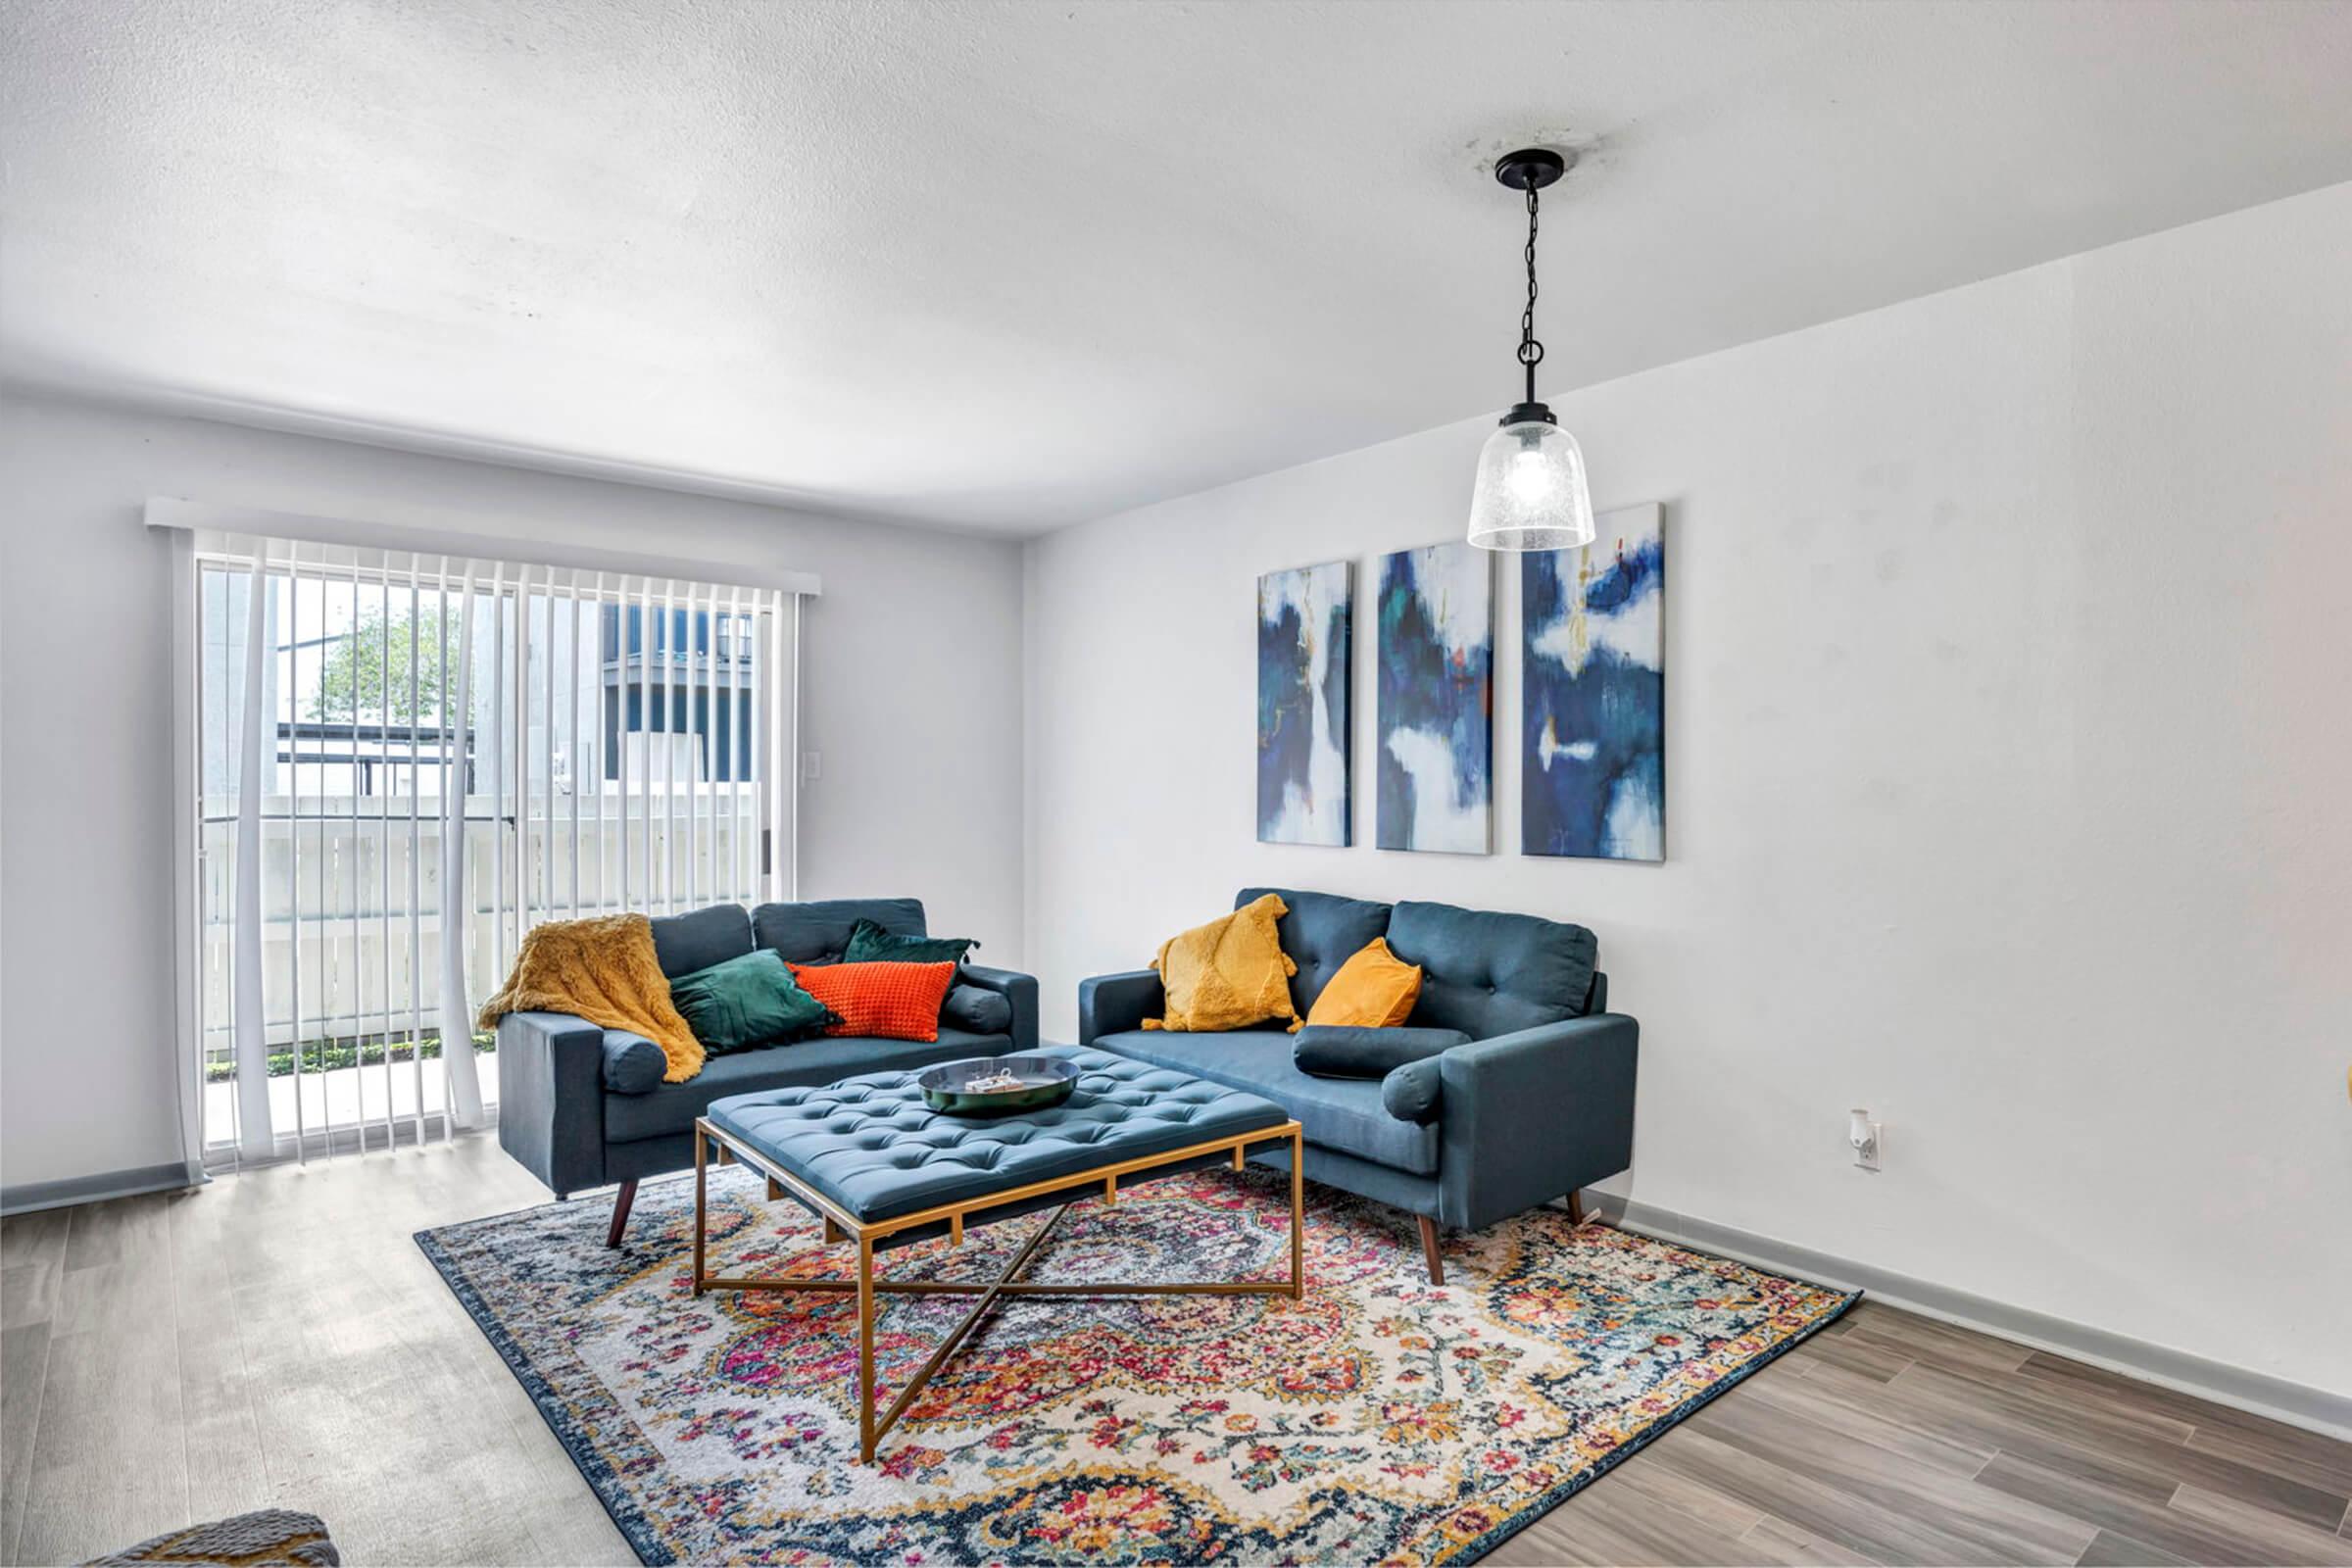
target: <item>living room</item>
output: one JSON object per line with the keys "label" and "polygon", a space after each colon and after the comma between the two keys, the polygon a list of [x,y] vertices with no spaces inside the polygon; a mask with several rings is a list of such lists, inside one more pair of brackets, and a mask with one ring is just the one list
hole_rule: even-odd
{"label": "living room", "polygon": [[2332,1562],[2352,1560],[2352,726],[2341,721],[2352,551],[2352,3],[2147,0],[2134,4],[1526,3],[414,5],[48,0],[8,9],[0,290],[0,1562]]}

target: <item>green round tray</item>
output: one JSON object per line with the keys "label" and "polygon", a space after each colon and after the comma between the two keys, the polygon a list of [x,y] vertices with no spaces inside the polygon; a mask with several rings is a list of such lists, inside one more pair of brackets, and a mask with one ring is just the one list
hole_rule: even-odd
{"label": "green round tray", "polygon": [[[1044,1055],[1011,1055],[963,1059],[932,1067],[922,1073],[917,1082],[928,1107],[941,1113],[958,1115],[988,1115],[1042,1108],[1061,1103],[1072,1094],[1079,1074],[1076,1065],[1063,1057]],[[975,1093],[964,1085],[1008,1070],[1024,1080],[1018,1088]]]}

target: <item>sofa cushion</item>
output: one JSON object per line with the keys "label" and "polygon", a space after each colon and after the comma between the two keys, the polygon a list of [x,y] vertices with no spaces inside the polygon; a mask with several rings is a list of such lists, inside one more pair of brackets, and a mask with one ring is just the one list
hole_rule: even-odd
{"label": "sofa cushion", "polygon": [[1594,935],[1583,927],[1523,914],[1473,910],[1441,904],[1406,902],[1396,905],[1387,938],[1397,956],[1424,967],[1422,993],[1410,1021],[1412,1025],[1458,1029],[1479,1040],[1578,1016],[1590,992],[1596,951]]}
{"label": "sofa cushion", "polygon": [[751,915],[756,946],[774,950],[791,963],[839,962],[858,920],[867,918],[891,935],[920,937],[927,934],[923,906],[917,899],[848,899],[795,903],[771,903],[759,906]]}
{"label": "sofa cushion", "polygon": [[673,978],[711,966],[754,951],[751,920],[741,904],[722,904],[675,916],[650,919],[658,962],[664,976]]}
{"label": "sofa cushion", "polygon": [[1163,999],[1162,1017],[1143,1019],[1144,1028],[1183,1032],[1215,1032],[1247,1029],[1271,1020],[1285,1021],[1290,1029],[1298,1028],[1288,982],[1296,967],[1281,949],[1277,924],[1285,906],[1271,893],[1218,918],[1181,932],[1161,944],[1151,965],[1160,976]]}
{"label": "sofa cushion", "polygon": [[795,1041],[826,1030],[839,1016],[796,982],[789,966],[773,951],[756,950],[710,967],[671,978],[671,1000],[705,1048],[707,1058]]}
{"label": "sofa cushion", "polygon": [[1284,952],[1298,967],[1289,982],[1297,1016],[1305,1017],[1326,984],[1347,961],[1374,939],[1387,935],[1392,906],[1321,893],[1251,887],[1236,895],[1237,909],[1271,892],[1280,897],[1289,910],[1277,922],[1277,935]]}
{"label": "sofa cushion", "polygon": [[1009,1034],[1014,1010],[1010,999],[1006,994],[980,986],[958,983],[951,988],[941,1009],[941,1022],[945,1025],[977,1034]]}
{"label": "sofa cushion", "polygon": [[958,966],[953,961],[932,962],[850,962],[789,966],[795,980],[834,1014],[822,1031],[829,1036],[880,1038],[927,1042],[937,1038],[945,1001]]}
{"label": "sofa cushion", "polygon": [[1422,977],[1420,968],[1396,958],[1383,937],[1374,939],[1343,964],[1318,995],[1307,1017],[1307,1023],[1348,1027],[1387,1028],[1404,1025],[1417,1002]]}
{"label": "sofa cushion", "polygon": [[604,1124],[607,1141],[618,1143],[686,1132],[714,1099],[768,1088],[825,1084],[866,1072],[919,1067],[967,1057],[1003,1054],[1012,1049],[1008,1036],[980,1036],[944,1028],[936,1042],[910,1042],[843,1037],[828,1037],[713,1058],[693,1080],[663,1085],[645,1095],[610,1094],[604,1096]]}
{"label": "sofa cushion", "polygon": [[889,933],[871,919],[858,920],[846,945],[841,961],[853,963],[877,961],[907,962],[964,961],[970,951],[980,945],[976,939],[918,937]]}
{"label": "sofa cushion", "polygon": [[1385,1108],[1395,1117],[1418,1124],[1434,1123],[1441,1113],[1443,1093],[1442,1062],[1434,1055],[1400,1065],[1381,1081],[1381,1097]]}
{"label": "sofa cushion", "polygon": [[1399,1065],[1439,1054],[1454,1047],[1470,1043],[1471,1037],[1459,1030],[1401,1027],[1367,1028],[1309,1024],[1297,1035],[1293,1054],[1295,1064],[1303,1072],[1318,1077],[1382,1079]]}
{"label": "sofa cushion", "polygon": [[667,1058],[660,1046],[649,1038],[624,1030],[608,1028],[603,1031],[603,1084],[608,1091],[627,1095],[639,1095],[652,1092],[661,1085],[667,1068]]}
{"label": "sofa cushion", "polygon": [[1307,1141],[1394,1168],[1427,1176],[1438,1170],[1438,1129],[1396,1119],[1383,1105],[1379,1081],[1316,1078],[1299,1071],[1292,1059],[1292,1036],[1278,1029],[1217,1033],[1125,1032],[1102,1036],[1093,1043],[1096,1048],[1272,1099],[1300,1123]]}

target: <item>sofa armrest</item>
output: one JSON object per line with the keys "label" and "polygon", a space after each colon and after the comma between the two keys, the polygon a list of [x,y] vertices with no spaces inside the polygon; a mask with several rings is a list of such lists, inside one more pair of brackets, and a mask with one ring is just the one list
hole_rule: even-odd
{"label": "sofa armrest", "polygon": [[1145,1017],[1164,1012],[1164,994],[1159,973],[1152,968],[1091,977],[1080,981],[1078,997],[1080,1046],[1090,1046],[1102,1035],[1139,1030]]}
{"label": "sofa armrest", "polygon": [[1039,984],[1033,976],[1013,971],[985,967],[965,962],[956,978],[958,983],[970,985],[1004,996],[1012,1007],[1010,1030],[1012,1051],[1016,1054],[1035,1051],[1039,1038]]}
{"label": "sofa armrest", "polygon": [[1639,1023],[1627,1014],[1598,1014],[1524,1030],[1451,1049],[1440,1055],[1441,1100],[1440,1218],[1449,1226],[1477,1229],[1617,1173],[1631,1165]]}
{"label": "sofa armrest", "polygon": [[550,1012],[519,1012],[504,1015],[498,1023],[499,1135],[501,1146],[560,1197],[604,1183],[604,1084],[605,1029],[577,1017]]}

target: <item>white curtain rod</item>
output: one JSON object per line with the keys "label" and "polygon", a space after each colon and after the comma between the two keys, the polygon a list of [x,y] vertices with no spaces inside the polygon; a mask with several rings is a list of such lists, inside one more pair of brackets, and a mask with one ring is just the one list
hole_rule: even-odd
{"label": "white curtain rod", "polygon": [[751,564],[697,561],[601,549],[563,542],[451,531],[222,506],[159,495],[146,501],[145,523],[150,528],[185,532],[212,531],[267,537],[333,547],[490,561],[527,561],[529,564],[659,579],[673,579],[769,589],[809,597],[821,596],[821,578],[815,573],[785,570]]}

